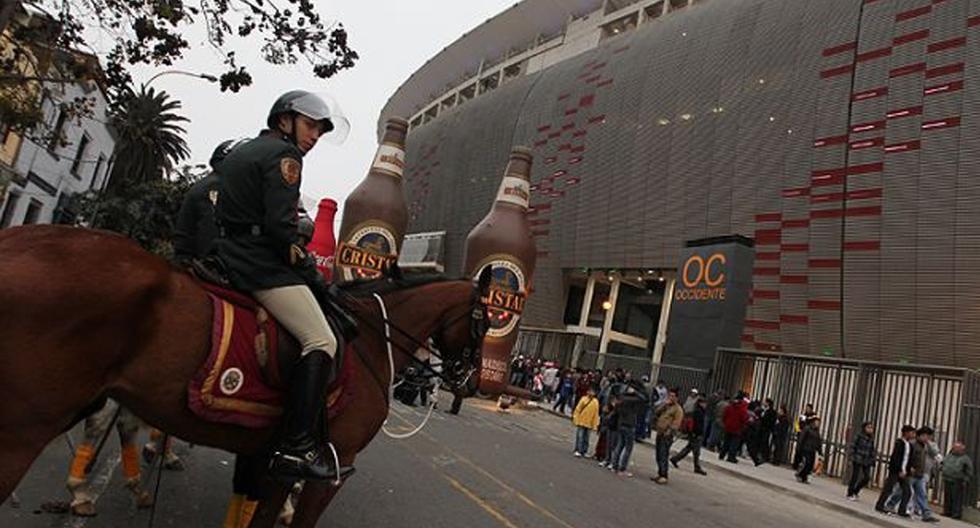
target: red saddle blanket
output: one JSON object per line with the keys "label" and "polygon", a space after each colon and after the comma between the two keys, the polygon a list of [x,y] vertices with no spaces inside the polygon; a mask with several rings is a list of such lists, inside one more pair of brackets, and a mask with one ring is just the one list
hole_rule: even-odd
{"label": "red saddle blanket", "polygon": [[[201,283],[212,301],[213,313],[210,353],[188,386],[188,404],[191,411],[200,418],[213,422],[239,425],[251,428],[271,427],[277,424],[283,412],[284,389],[278,366],[278,355],[280,351],[280,335],[286,336],[285,331],[255,300],[243,294],[221,288],[210,283]],[[352,364],[345,352],[340,373],[328,389],[327,406],[328,416],[335,416],[349,401]]]}

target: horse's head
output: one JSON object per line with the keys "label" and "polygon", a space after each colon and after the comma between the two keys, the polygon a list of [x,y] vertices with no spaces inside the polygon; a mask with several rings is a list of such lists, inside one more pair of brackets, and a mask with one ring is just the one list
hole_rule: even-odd
{"label": "horse's head", "polygon": [[433,343],[442,357],[444,378],[455,392],[471,395],[475,392],[482,360],[481,349],[484,337],[489,327],[489,322],[485,300],[489,294],[492,275],[489,266],[484,268],[474,285],[468,309],[460,314],[452,314],[443,322],[432,336]]}

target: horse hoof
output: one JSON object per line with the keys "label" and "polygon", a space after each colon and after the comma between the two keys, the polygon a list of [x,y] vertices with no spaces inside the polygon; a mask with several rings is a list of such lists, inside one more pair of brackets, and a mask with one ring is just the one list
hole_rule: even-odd
{"label": "horse hoof", "polygon": [[140,491],[137,497],[137,509],[146,509],[152,507],[154,503],[153,498],[147,491]]}
{"label": "horse hoof", "polygon": [[73,516],[84,517],[93,517],[97,515],[94,503],[86,501],[75,505],[71,505],[71,513]]}
{"label": "horse hoof", "polygon": [[185,466],[183,462],[180,458],[175,457],[164,462],[164,469],[177,472],[183,471],[185,470]]}

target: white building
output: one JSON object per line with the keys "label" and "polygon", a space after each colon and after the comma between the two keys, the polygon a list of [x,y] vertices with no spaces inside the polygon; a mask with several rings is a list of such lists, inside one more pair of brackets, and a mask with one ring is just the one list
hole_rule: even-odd
{"label": "white building", "polygon": [[[60,206],[64,205],[72,194],[104,187],[109,173],[115,141],[107,122],[107,101],[104,93],[95,81],[82,84],[66,84],[56,99],[46,99],[42,105],[46,123],[56,131],[62,132],[66,145],[55,141],[43,144],[24,138],[13,164],[15,175],[3,200],[0,212],[0,228],[24,224],[51,223],[61,219]],[[77,95],[94,99],[92,115],[79,119],[68,116],[61,106],[63,102],[72,101]],[[48,86],[56,93],[58,87]]]}
{"label": "white building", "polygon": [[[72,194],[105,187],[110,170],[115,141],[107,121],[107,98],[102,85],[94,80],[63,83],[45,82],[42,91],[36,81],[26,81],[20,88],[22,92],[39,94],[45,126],[40,126],[38,136],[60,138],[52,142],[21,135],[0,124],[0,228],[25,224],[71,222],[73,215],[64,210]],[[31,47],[28,51],[35,56],[33,61],[22,61],[20,67],[25,77],[58,77],[57,68],[52,65],[70,53],[72,60],[88,61],[97,71],[98,59],[94,56],[76,51],[69,52],[41,47]],[[27,26],[39,26],[53,23],[47,15],[25,8],[15,18],[12,24]],[[73,115],[64,107],[79,98],[89,100],[91,112],[83,118]],[[14,45],[9,29],[0,36],[0,55],[9,57]],[[37,71],[40,64],[47,65],[45,71]]]}

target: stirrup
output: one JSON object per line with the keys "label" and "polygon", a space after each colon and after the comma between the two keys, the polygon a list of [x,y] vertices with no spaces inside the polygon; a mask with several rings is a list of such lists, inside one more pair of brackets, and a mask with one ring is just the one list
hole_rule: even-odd
{"label": "stirrup", "polygon": [[[324,459],[323,454],[312,450],[303,455],[298,455],[279,451],[274,453],[270,460],[269,469],[274,478],[285,481],[306,480],[331,480],[333,485],[338,486],[356,470],[353,466],[341,466],[335,449],[329,441],[326,445],[329,449],[332,456],[330,462]],[[324,471],[320,472],[318,467],[323,467]]]}

